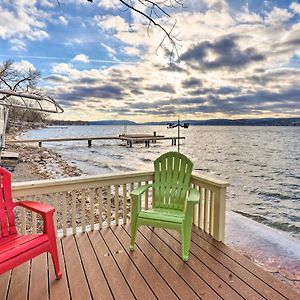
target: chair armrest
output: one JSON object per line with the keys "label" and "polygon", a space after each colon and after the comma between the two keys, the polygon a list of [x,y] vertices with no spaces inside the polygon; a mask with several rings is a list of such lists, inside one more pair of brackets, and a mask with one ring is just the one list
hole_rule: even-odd
{"label": "chair armrest", "polygon": [[191,188],[190,191],[187,201],[187,204],[191,204],[194,205],[199,203],[200,199],[200,193],[197,189],[193,188]]}
{"label": "chair armrest", "polygon": [[154,185],[152,184],[147,184],[142,186],[141,186],[132,191],[130,194],[132,197],[138,197],[140,196],[145,192],[151,187]]}
{"label": "chair armrest", "polygon": [[43,216],[47,215],[54,212],[55,210],[55,208],[50,205],[43,203],[31,201],[21,201],[19,202],[15,202],[16,207],[17,206],[20,206],[30,210],[39,214]]}
{"label": "chair armrest", "polygon": [[147,191],[153,184],[148,184],[141,186],[137,188],[133,191],[130,193],[132,202],[131,212],[132,214],[133,215],[141,211],[141,197],[143,193]]}

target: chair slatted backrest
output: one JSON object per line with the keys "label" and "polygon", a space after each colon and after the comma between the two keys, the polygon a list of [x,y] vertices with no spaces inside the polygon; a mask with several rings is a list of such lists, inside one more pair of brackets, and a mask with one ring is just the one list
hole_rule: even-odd
{"label": "chair slatted backrest", "polygon": [[16,229],[15,220],[14,208],[14,204],[12,200],[11,185],[11,174],[4,168],[0,167],[0,240],[9,236],[17,233]]}
{"label": "chair slatted backrest", "polygon": [[169,152],[162,155],[154,161],[154,167],[155,173],[154,177],[154,181],[156,186],[154,190],[154,208],[163,208],[179,210],[184,210],[185,206],[185,201],[187,192],[189,188],[191,173],[192,173],[193,163],[184,155],[177,152]]}

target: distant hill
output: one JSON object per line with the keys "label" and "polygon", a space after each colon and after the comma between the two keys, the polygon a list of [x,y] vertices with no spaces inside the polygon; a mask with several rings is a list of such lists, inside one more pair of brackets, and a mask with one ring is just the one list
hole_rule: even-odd
{"label": "distant hill", "polygon": [[89,125],[140,125],[137,123],[132,121],[126,120],[103,120],[99,121],[91,121],[90,120]]}
{"label": "distant hill", "polygon": [[[186,122],[192,125],[199,125],[206,126],[204,125],[227,126],[300,126],[300,118],[261,118],[259,119],[220,119],[198,120],[181,120],[182,123]],[[165,125],[168,123],[176,123],[178,120],[168,121],[150,122],[138,123],[133,121],[125,120],[103,120],[101,121],[93,121],[89,122],[89,125]]]}

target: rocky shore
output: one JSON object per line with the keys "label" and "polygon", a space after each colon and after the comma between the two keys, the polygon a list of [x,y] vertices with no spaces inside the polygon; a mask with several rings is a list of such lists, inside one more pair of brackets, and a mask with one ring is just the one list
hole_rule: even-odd
{"label": "rocky shore", "polygon": [[7,149],[8,151],[15,152],[19,153],[19,162],[12,173],[12,178],[13,182],[18,182],[35,180],[64,178],[67,177],[79,176],[83,173],[75,166],[73,166],[64,161],[61,156],[53,151],[46,148],[40,147],[42,148],[19,144],[15,144],[13,145],[9,145]]}

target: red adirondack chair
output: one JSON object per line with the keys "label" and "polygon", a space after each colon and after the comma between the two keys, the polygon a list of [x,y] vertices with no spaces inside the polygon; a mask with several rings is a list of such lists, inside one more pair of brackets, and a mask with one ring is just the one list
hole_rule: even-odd
{"label": "red adirondack chair", "polygon": [[[61,278],[62,274],[60,271],[53,220],[53,214],[55,210],[52,206],[45,204],[31,201],[13,202],[11,188],[11,174],[5,169],[0,167],[0,274],[1,274],[19,265],[32,258],[45,252],[49,252],[51,254],[57,279]],[[40,214],[43,219],[43,234],[38,234],[22,235],[17,233],[15,219],[14,209],[16,206],[20,206]]]}

